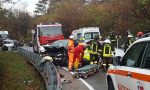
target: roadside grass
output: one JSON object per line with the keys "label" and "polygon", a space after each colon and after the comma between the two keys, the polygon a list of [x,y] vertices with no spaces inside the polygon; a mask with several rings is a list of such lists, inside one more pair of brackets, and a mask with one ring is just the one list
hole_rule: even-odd
{"label": "roadside grass", "polygon": [[33,67],[34,66],[29,65],[26,60],[27,59],[23,57],[19,54],[15,52],[6,52],[0,51],[0,90],[45,90],[44,83],[42,79]]}

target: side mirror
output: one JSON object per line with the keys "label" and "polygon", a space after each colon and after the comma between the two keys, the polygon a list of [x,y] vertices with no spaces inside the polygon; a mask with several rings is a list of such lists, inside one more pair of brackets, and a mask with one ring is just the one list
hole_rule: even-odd
{"label": "side mirror", "polygon": [[120,65],[121,61],[120,62],[121,56],[116,56],[115,58],[114,56],[112,62],[114,66]]}

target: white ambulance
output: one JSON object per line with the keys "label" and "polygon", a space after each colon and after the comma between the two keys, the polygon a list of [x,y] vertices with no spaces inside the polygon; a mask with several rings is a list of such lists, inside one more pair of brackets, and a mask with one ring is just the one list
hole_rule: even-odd
{"label": "white ambulance", "polygon": [[146,37],[138,40],[133,43],[126,52],[124,56],[122,57],[117,57],[113,58],[113,65],[110,66],[107,72],[106,79],[108,87],[108,90],[150,90],[150,37]]}
{"label": "white ambulance", "polygon": [[99,35],[100,37],[101,33],[100,35],[100,31],[98,27],[83,27],[85,28],[81,28],[77,30],[74,30],[72,33],[72,34],[75,38],[75,40],[80,40],[78,39],[83,38],[86,40],[83,42],[88,42],[90,40],[94,39],[95,35]]}

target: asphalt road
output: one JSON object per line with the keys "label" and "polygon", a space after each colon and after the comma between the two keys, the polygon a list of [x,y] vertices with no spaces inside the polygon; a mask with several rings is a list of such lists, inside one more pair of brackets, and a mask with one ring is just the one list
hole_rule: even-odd
{"label": "asphalt road", "polygon": [[99,72],[95,74],[95,75],[90,77],[86,79],[83,79],[90,84],[93,88],[95,90],[107,90],[107,87],[105,79],[106,73],[102,72],[104,71],[99,71]]}
{"label": "asphalt road", "polygon": [[[106,73],[101,70],[99,72],[92,76],[87,78],[88,79],[74,79],[72,78],[72,74],[65,69],[61,68],[58,68],[58,72],[64,75],[65,75],[65,79],[68,80],[68,79],[72,81],[71,83],[63,84],[62,85],[62,90],[89,90],[87,89],[92,90],[107,90],[106,80],[105,79]],[[122,56],[123,54],[123,50],[117,49],[116,50],[117,54],[116,52],[117,57],[118,55]],[[29,51],[33,51],[32,48],[32,47],[25,46],[22,48],[29,50]]]}

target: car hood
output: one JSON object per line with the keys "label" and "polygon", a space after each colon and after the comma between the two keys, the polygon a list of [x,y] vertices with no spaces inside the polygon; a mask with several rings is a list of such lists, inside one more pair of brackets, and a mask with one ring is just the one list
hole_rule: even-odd
{"label": "car hood", "polygon": [[59,41],[55,41],[55,42],[48,46],[43,46],[46,48],[63,48],[67,49],[68,44],[68,40],[57,40]]}

